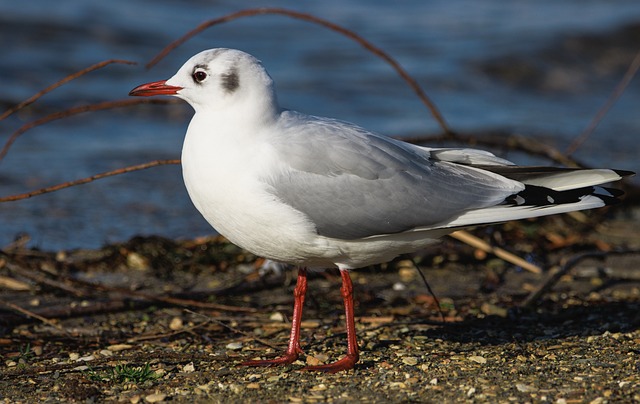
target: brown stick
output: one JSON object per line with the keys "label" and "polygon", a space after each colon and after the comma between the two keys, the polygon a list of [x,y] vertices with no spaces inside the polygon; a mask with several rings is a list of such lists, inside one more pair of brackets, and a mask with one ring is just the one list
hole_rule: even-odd
{"label": "brown stick", "polygon": [[408,74],[400,64],[388,54],[356,33],[341,26],[313,15],[282,8],[254,8],[252,9],[246,9],[204,22],[167,46],[146,65],[147,68],[151,68],[174,49],[181,45],[191,38],[210,27],[216,25],[245,17],[260,15],[273,14],[281,15],[317,24],[333,31],[341,34],[353,40],[372,53],[385,61],[404,79],[430,111],[433,116],[446,134],[453,133],[443,116],[418,83],[412,76]]}
{"label": "brown stick", "polygon": [[546,279],[533,291],[526,298],[520,305],[520,307],[526,308],[530,307],[543,295],[547,292],[566,274],[573,268],[582,261],[589,258],[604,260],[611,255],[623,255],[636,254],[640,253],[640,250],[620,250],[616,251],[611,251],[601,252],[603,251],[592,252],[576,255],[567,259],[564,259],[561,267],[557,266],[550,271]]}
{"label": "brown stick", "polygon": [[34,318],[52,327],[53,327],[66,334],[69,333],[59,325],[52,321],[31,311],[28,310],[9,302],[0,299],[0,303],[8,307],[13,310],[18,312],[28,317]]}
{"label": "brown stick", "polygon": [[522,258],[501,248],[492,246],[483,240],[465,231],[456,231],[456,232],[449,234],[449,236],[467,244],[472,247],[479,249],[487,253],[493,254],[499,258],[522,268],[536,274],[542,274],[542,268],[530,263]]}
{"label": "brown stick", "polygon": [[84,297],[90,294],[86,292],[78,289],[72,286],[67,283],[52,279],[45,276],[40,272],[29,269],[10,263],[6,263],[5,267],[11,272],[27,278],[39,284],[42,284],[57,289],[61,290],[69,294],[79,297]]}
{"label": "brown stick", "polygon": [[205,320],[195,325],[170,332],[161,334],[151,334],[141,335],[134,337],[128,338],[127,341],[128,343],[133,342],[138,342],[152,340],[156,339],[169,338],[173,336],[178,335],[182,333],[194,331],[195,330],[210,323],[212,319],[206,318]]}
{"label": "brown stick", "polygon": [[569,167],[588,167],[576,159],[566,156],[557,149],[547,144],[525,136],[501,131],[490,131],[485,133],[473,134],[454,133],[447,135],[430,135],[407,137],[402,137],[401,139],[410,143],[421,144],[432,142],[452,141],[470,145],[479,144],[491,147],[522,151],[530,155],[543,157],[555,163]]}
{"label": "brown stick", "polygon": [[169,160],[157,160],[146,163],[125,167],[101,173],[88,177],[55,185],[48,187],[25,193],[3,197],[0,198],[0,203],[4,202],[15,201],[30,198],[34,196],[52,192],[62,189],[91,182],[100,179],[112,176],[163,165],[176,164],[180,164],[180,159],[171,159]]}
{"label": "brown stick", "polygon": [[640,50],[630,64],[627,70],[606,101],[599,110],[582,133],[576,138],[572,142],[565,152],[567,156],[572,155],[587,139],[591,135],[598,125],[606,115],[610,109],[616,102],[624,92],[629,85],[631,81],[635,76],[640,68]]}
{"label": "brown stick", "polygon": [[10,108],[0,115],[0,121],[3,120],[14,113],[30,105],[46,94],[63,85],[90,72],[97,70],[111,64],[124,64],[133,65],[138,63],[132,61],[115,59],[110,59],[95,64],[79,71],[73,73],[47,87],[33,95],[33,96]]}
{"label": "brown stick", "polygon": [[231,326],[213,317],[189,310],[185,308],[185,311],[195,315],[202,316],[207,320],[215,323],[235,333],[242,335],[262,344],[271,348],[276,349],[278,348],[272,344],[268,341],[265,340],[258,337],[253,333],[248,333]]}
{"label": "brown stick", "polygon": [[6,141],[4,146],[0,152],[0,161],[5,157],[13,143],[24,133],[33,128],[52,121],[87,112],[97,111],[123,107],[128,107],[134,105],[150,103],[153,104],[165,104],[170,101],[162,99],[126,99],[117,101],[107,101],[94,104],[90,104],[72,108],[50,114],[22,126],[11,135]]}

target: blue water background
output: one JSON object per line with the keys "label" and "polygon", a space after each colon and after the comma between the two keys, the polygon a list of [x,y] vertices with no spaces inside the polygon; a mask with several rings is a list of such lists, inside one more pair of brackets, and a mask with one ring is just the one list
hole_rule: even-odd
{"label": "blue water background", "polygon": [[[86,103],[127,98],[128,91],[140,83],[167,78],[190,56],[209,47],[230,47],[242,49],[261,59],[277,83],[281,105],[304,112],[348,120],[384,134],[407,135],[438,132],[438,126],[414,94],[389,66],[342,36],[319,27],[280,16],[257,16],[214,27],[183,45],[150,71],[142,66],[163,47],[204,20],[249,7],[266,6],[260,1],[113,0],[109,1],[49,0],[5,1],[0,1],[0,101],[7,108],[68,74],[102,60],[117,58],[140,62],[137,66],[110,66],[71,83],[44,97],[33,106],[0,123],[0,136],[3,141],[20,126],[45,114]],[[531,54],[568,34],[604,32],[640,19],[639,0],[596,1],[412,0],[399,2],[359,0],[314,2],[276,1],[268,4],[312,13],[352,29],[390,53],[421,83],[452,127],[463,132],[496,127],[540,137],[563,149],[579,134],[608,96],[616,81],[591,81],[570,91],[537,92],[509,86],[488,76],[477,67],[482,61],[510,54]],[[167,166],[115,177],[23,201],[0,204],[0,246],[9,244],[19,232],[31,235],[30,245],[48,249],[96,247],[140,234],[187,238],[214,233],[192,206],[183,187],[179,166]],[[0,165],[0,188],[2,196],[19,193],[121,167],[157,159],[179,158],[182,138],[191,115],[190,107],[161,105],[97,112],[50,123],[23,134]],[[638,170],[640,119],[640,80],[636,80],[575,156],[588,164]]]}

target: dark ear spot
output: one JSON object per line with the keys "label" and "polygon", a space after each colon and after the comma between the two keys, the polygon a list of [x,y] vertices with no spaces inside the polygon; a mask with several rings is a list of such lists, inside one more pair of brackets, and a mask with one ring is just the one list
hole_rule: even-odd
{"label": "dark ear spot", "polygon": [[221,75],[222,86],[228,93],[232,93],[237,90],[240,84],[239,81],[239,77],[238,73],[236,69],[231,69],[229,72]]}

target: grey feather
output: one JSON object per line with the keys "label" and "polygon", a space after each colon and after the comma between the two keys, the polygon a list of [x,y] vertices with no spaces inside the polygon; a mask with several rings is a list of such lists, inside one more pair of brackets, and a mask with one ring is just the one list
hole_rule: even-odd
{"label": "grey feather", "polygon": [[431,158],[429,150],[369,132],[354,125],[330,119],[304,116],[286,110],[280,117],[277,138],[271,142],[275,150],[291,168],[265,178],[276,197],[308,216],[321,236],[345,239],[354,239],[376,235],[396,233],[445,221],[469,210],[492,206],[502,202],[505,198],[522,190],[524,186],[520,183],[486,171]]}

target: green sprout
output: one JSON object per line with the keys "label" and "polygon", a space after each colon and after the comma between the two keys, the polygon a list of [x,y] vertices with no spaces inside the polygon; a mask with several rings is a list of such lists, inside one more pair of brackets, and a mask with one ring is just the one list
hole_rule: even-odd
{"label": "green sprout", "polygon": [[136,367],[125,364],[114,365],[114,367],[105,369],[103,372],[97,372],[90,368],[85,374],[89,380],[99,382],[122,383],[133,383],[140,384],[157,379],[160,376],[154,372],[150,367],[148,362],[144,366]]}

